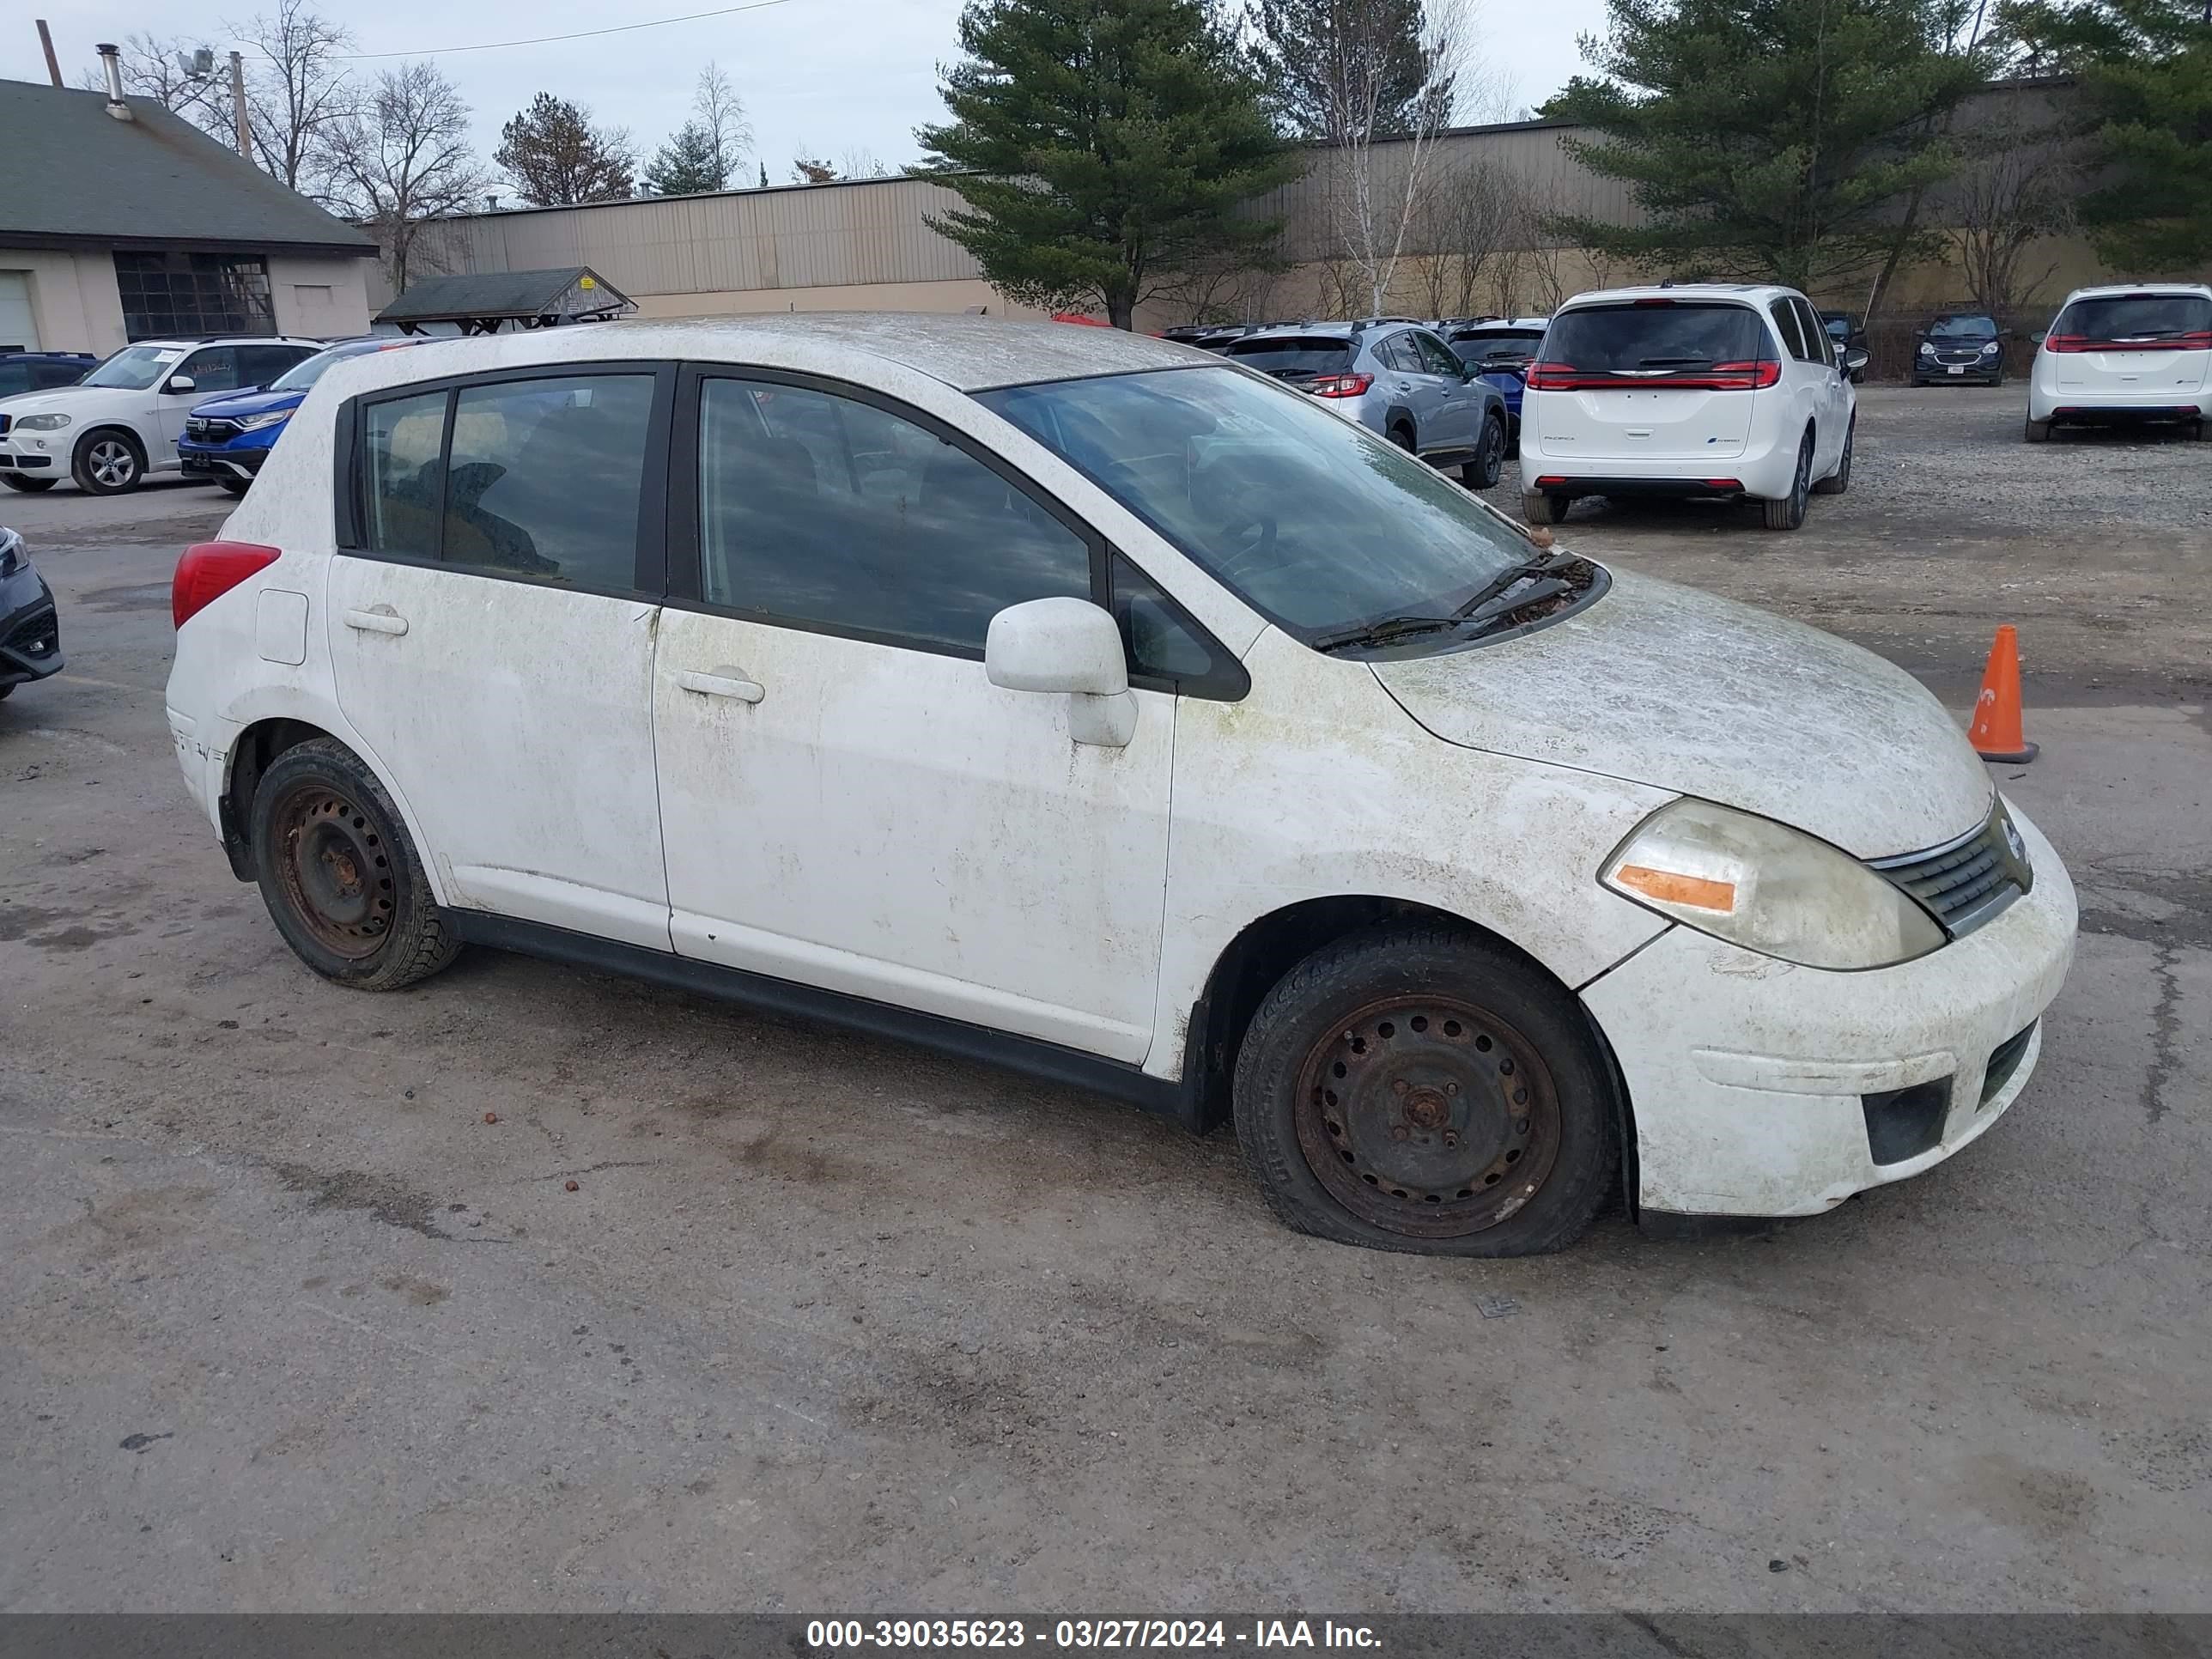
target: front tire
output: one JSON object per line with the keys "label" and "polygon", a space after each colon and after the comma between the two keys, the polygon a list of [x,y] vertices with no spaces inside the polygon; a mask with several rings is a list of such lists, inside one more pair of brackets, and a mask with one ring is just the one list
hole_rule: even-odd
{"label": "front tire", "polygon": [[1432,1255],[1506,1257],[1559,1250],[1582,1234],[1607,1197],[1617,1167],[1619,1105],[1613,1080],[1579,1005],[1540,970],[1497,943],[1459,927],[1426,921],[1382,924],[1327,945],[1292,968],[1261,1003],[1240,1046],[1234,1085],[1235,1127],[1245,1156],[1277,1217],[1300,1231],[1362,1247]]}
{"label": "front tire", "polygon": [[326,737],[300,744],[277,756],[258,781],[250,810],[254,861],[264,901],[285,942],[319,975],[351,989],[389,992],[413,983],[447,966],[461,948],[434,902],[420,859],[390,798],[373,772],[345,745]]}
{"label": "front tire", "polygon": [[10,489],[22,493],[40,493],[52,489],[58,481],[50,477],[33,477],[20,472],[0,472],[0,483]]}
{"label": "front tire", "polygon": [[82,490],[92,495],[110,495],[130,492],[143,483],[147,458],[135,436],[121,428],[107,428],[88,432],[79,441],[72,455],[72,477]]}
{"label": "front tire", "polygon": [[1801,441],[1790,490],[1786,497],[1761,502],[1765,528],[1773,531],[1796,531],[1805,520],[1810,484],[1810,472],[1813,448],[1813,434],[1809,430]]}
{"label": "front tire", "polygon": [[1461,477],[1462,483],[1470,489],[1485,490],[1495,487],[1502,476],[1507,444],[1504,422],[1496,416],[1487,417],[1474,459],[1462,465]]}

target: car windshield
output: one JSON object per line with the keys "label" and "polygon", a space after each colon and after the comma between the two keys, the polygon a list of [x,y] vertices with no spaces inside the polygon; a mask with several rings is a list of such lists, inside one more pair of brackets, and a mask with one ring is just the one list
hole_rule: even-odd
{"label": "car windshield", "polygon": [[1838,341],[1847,342],[1852,331],[1852,324],[1848,317],[1829,316],[1823,319],[1825,331],[1832,337]]}
{"label": "car windshield", "polygon": [[1531,546],[1511,526],[1419,461],[1310,398],[1224,367],[1105,376],[1006,388],[977,394],[978,400],[1054,451],[1275,623],[1309,643],[1393,617],[1444,617],[1531,555]]}
{"label": "car windshield", "polygon": [[1315,378],[1340,373],[1351,364],[1351,343],[1341,337],[1314,336],[1248,338],[1229,343],[1224,355],[1249,368],[1286,380]]}
{"label": "car windshield", "polygon": [[1553,319],[1544,338],[1544,360],[1587,372],[1622,373],[1759,360],[1772,354],[1756,313],[1736,304],[1654,301],[1576,307]]}
{"label": "car windshield", "polygon": [[1936,318],[1929,325],[1927,334],[1931,340],[1948,340],[1980,343],[1996,339],[1998,335],[1997,326],[1992,319],[1984,315],[1948,315]]}
{"label": "car windshield", "polygon": [[2051,332],[2099,341],[2130,341],[2212,332],[2212,300],[2200,295],[2139,294],[2095,297],[2076,301],[2067,307]]}
{"label": "car windshield", "polygon": [[80,382],[80,386],[142,390],[151,387],[186,355],[185,347],[136,345],[124,348],[103,362]]}

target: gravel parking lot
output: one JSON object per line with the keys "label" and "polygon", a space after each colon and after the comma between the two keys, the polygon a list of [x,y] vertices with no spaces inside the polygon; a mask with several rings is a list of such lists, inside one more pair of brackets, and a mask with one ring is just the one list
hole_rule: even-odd
{"label": "gravel parking lot", "polygon": [[1496,1265],[1369,1255],[1294,1237],[1272,1223],[1224,1135],[1204,1140],[1097,1098],[632,983],[479,951],[414,992],[376,999],[331,988],[296,964],[184,799],[161,715],[173,554],[222,520],[215,492],[167,483],[126,500],[0,499],[59,594],[70,670],[0,704],[0,1610],[287,1608],[919,1611],[2212,1609],[2212,445],[2136,439],[2021,445],[2018,392],[1865,390],[1855,486],[1784,537],[1742,508],[1585,505],[1564,532],[1586,551],[1797,614],[1887,652],[1963,708],[1997,621],[2021,625],[2037,762],[2000,780],[2063,850],[2082,889],[2085,933],[2034,1083],[2002,1126],[1933,1173],[1774,1232],[1679,1243],[1645,1239],[1617,1214],[1566,1255]]}

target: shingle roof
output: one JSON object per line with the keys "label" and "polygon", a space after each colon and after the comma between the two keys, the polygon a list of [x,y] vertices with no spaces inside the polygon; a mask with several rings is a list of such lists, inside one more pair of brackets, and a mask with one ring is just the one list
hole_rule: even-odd
{"label": "shingle roof", "polygon": [[177,243],[301,248],[366,255],[375,252],[372,239],[284,186],[225,146],[149,99],[131,97],[129,122],[108,115],[105,94],[0,80],[0,156],[6,156],[8,185],[0,194],[0,245],[50,246],[90,241],[131,246]]}
{"label": "shingle roof", "polygon": [[[628,298],[585,266],[555,269],[453,275],[417,280],[377,314],[376,322],[415,322],[564,315],[610,310],[629,306]],[[586,277],[591,280],[591,289],[570,295]]]}

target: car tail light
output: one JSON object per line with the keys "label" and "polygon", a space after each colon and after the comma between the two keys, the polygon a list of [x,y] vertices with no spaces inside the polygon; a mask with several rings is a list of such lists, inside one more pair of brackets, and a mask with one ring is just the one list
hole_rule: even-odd
{"label": "car tail light", "polygon": [[1606,371],[1583,371],[1566,363],[1538,362],[1531,365],[1524,380],[1527,389],[1533,391],[1563,391],[1608,389],[1674,389],[1713,391],[1753,390],[1776,386],[1781,377],[1781,362],[1771,360],[1721,362],[1692,373],[1659,376],[1621,374]]}
{"label": "car tail light", "polygon": [[179,629],[185,622],[222,594],[282,556],[281,549],[259,544],[218,541],[189,546],[179,558],[173,580],[172,606],[173,624]]}
{"label": "car tail light", "polygon": [[1700,481],[1705,487],[1725,492],[1741,492],[1744,487],[1739,478],[1708,478]]}
{"label": "car tail light", "polygon": [[2045,348],[2055,353],[2212,350],[2212,331],[2200,331],[2162,338],[2138,340],[2100,341],[2087,336],[2072,334],[2047,336]]}
{"label": "car tail light", "polygon": [[1566,482],[1564,477],[1551,475],[1540,476],[1534,480],[1534,486],[1540,489],[1564,485]]}
{"label": "car tail light", "polygon": [[1304,388],[1312,395],[1327,398],[1351,398],[1364,394],[1373,384],[1373,377],[1364,374],[1347,373],[1318,378]]}

